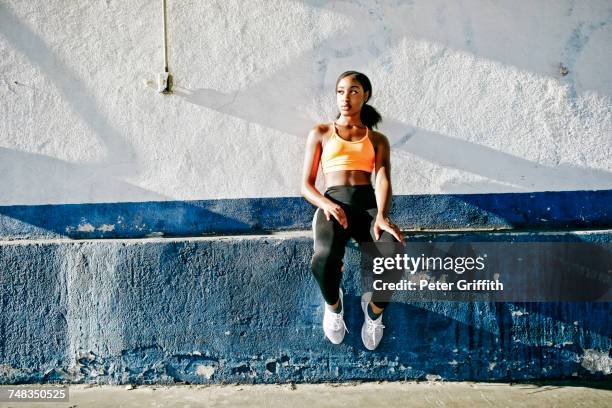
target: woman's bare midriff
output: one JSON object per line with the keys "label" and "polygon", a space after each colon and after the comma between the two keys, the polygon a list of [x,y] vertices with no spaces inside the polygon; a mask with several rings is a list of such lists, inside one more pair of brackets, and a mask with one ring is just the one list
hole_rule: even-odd
{"label": "woman's bare midriff", "polygon": [[351,186],[356,185],[367,185],[371,184],[371,173],[365,171],[357,170],[344,170],[342,171],[331,172],[324,175],[325,181],[325,186],[328,187],[343,185],[347,185]]}

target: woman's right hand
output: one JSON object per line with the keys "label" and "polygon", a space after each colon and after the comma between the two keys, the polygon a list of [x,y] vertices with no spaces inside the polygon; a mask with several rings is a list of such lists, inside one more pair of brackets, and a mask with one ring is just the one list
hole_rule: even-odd
{"label": "woman's right hand", "polygon": [[348,229],[348,223],[346,215],[342,207],[334,202],[330,202],[323,207],[322,206],[327,221],[330,221],[332,215],[344,229]]}

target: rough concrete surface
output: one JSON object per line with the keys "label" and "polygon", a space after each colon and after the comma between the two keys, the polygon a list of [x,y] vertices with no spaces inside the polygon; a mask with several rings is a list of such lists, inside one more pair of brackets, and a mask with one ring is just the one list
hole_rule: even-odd
{"label": "rough concrete surface", "polygon": [[[190,385],[170,386],[104,386],[76,385],[69,388],[70,398],[68,402],[58,403],[30,403],[28,407],[69,407],[73,408],[96,407],[102,408],[159,407],[214,407],[218,406],[241,407],[273,407],[282,406],[295,408],[332,407],[351,407],[360,406],[372,408],[407,407],[539,407],[611,407],[612,395],[609,384],[597,382],[585,383],[511,384],[505,383],[451,382],[435,382],[327,383],[323,384],[235,385],[194,386]],[[0,407],[19,406],[24,404],[0,403]]]}
{"label": "rough concrete surface", "polygon": [[[385,337],[375,353],[364,349],[359,332],[363,319],[360,309],[359,259],[357,249],[349,245],[345,259],[345,318],[350,331],[342,345],[335,346],[325,340],[321,327],[322,299],[309,267],[313,240],[306,236],[257,236],[174,239],[13,242],[0,245],[0,330],[0,384],[61,381],[115,384],[169,384],[184,382],[204,384],[228,382],[256,383],[382,380],[515,381],[550,378],[599,379],[612,373],[610,329],[612,302],[393,302],[385,313]],[[606,232],[549,235],[549,239],[609,242],[610,234]],[[528,234],[505,234],[495,239],[522,241],[532,239]],[[437,235],[437,239],[461,240],[465,235]],[[432,239],[425,233],[419,240]]]}

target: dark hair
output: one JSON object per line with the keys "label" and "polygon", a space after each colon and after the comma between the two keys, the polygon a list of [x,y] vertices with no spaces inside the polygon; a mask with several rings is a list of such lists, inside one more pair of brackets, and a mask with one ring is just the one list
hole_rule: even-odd
{"label": "dark hair", "polygon": [[[367,105],[367,99],[361,110],[360,119],[364,125],[371,129],[378,126],[379,123],[382,122],[382,117],[374,107],[368,104]],[[368,101],[372,96],[372,86],[370,80],[365,74],[355,71],[344,71],[338,78],[336,82],[336,89],[341,79],[353,75],[355,76],[355,80],[360,83],[364,90],[364,92],[369,92]],[[336,119],[340,118],[340,113],[337,113]]]}

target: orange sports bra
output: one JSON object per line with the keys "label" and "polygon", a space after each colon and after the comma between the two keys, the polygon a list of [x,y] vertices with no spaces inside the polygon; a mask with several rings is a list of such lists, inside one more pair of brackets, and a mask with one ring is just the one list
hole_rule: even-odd
{"label": "orange sports bra", "polygon": [[357,141],[352,142],[344,139],[339,136],[336,129],[335,122],[333,122],[334,130],[333,134],[325,144],[321,156],[321,161],[323,173],[346,170],[360,170],[372,173],[374,169],[375,155],[374,147],[369,137],[369,130],[366,126],[366,133],[365,137]]}

